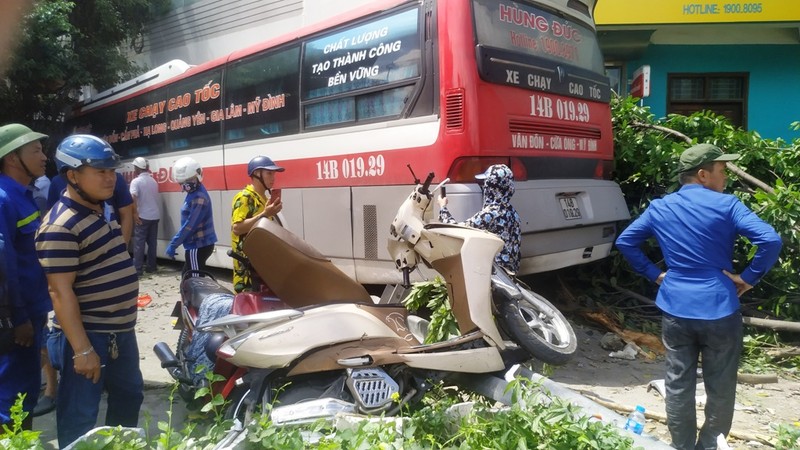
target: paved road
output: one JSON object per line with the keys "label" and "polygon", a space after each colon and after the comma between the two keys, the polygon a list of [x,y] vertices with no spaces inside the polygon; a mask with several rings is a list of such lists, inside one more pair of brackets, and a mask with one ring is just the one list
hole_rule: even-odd
{"label": "paved road", "polygon": [[[179,284],[181,263],[159,260],[159,271],[153,275],[146,275],[140,281],[140,294],[150,294],[152,302],[144,308],[140,308],[136,329],[140,355],[140,364],[145,384],[145,401],[140,413],[139,426],[145,427],[154,435],[158,433],[157,422],[168,420],[167,412],[170,406],[169,397],[172,380],[166,371],[160,367],[160,362],[151,349],[157,341],[167,342],[173,350],[178,338],[178,331],[173,329],[173,319],[170,315],[175,303],[179,298]],[[57,449],[56,430],[56,414],[53,412],[34,419],[34,429],[42,432],[41,437],[47,449]],[[173,423],[178,424],[174,427],[180,430],[187,414],[183,402],[177,397],[173,403]],[[230,288],[230,270],[213,272],[222,284]],[[97,423],[102,424],[105,416],[105,402],[101,402],[100,418]]]}

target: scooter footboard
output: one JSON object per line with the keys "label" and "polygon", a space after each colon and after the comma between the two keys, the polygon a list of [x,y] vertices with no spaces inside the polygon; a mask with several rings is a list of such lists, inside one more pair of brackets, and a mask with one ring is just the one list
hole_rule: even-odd
{"label": "scooter footboard", "polygon": [[409,367],[423,369],[470,373],[484,373],[498,371],[505,368],[505,364],[497,347],[488,347],[440,352],[404,354],[405,362]]}
{"label": "scooter footboard", "polygon": [[[453,311],[462,334],[472,331],[476,328],[480,329],[489,340],[500,348],[504,348],[503,341],[494,319],[491,297],[491,281],[494,258],[503,245],[503,241],[494,234],[468,227],[458,226],[427,227],[423,237],[415,248],[443,277],[447,284]],[[441,250],[447,247],[451,250]]]}

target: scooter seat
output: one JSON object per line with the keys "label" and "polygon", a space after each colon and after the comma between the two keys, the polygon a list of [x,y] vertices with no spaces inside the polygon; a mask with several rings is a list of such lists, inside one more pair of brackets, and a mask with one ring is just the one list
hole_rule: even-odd
{"label": "scooter seat", "polygon": [[272,221],[265,219],[258,221],[245,238],[243,248],[251,263],[267,286],[286,304],[294,308],[321,304],[340,303],[356,303],[361,302],[373,304],[371,297],[363,286],[343,272],[321,253],[299,237]]}
{"label": "scooter seat", "polygon": [[237,294],[234,299],[231,314],[240,315],[248,315],[261,312],[265,312],[288,308],[289,307],[276,297],[253,292],[242,292]]}
{"label": "scooter seat", "polygon": [[225,294],[234,295],[230,290],[222,286],[213,279],[208,277],[194,277],[186,278],[181,284],[181,298],[186,302],[188,306],[199,309],[204,299],[213,294]]}

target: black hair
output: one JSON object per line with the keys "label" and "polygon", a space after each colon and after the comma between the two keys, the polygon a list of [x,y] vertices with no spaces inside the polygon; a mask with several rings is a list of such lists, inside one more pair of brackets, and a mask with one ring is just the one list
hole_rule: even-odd
{"label": "black hair", "polygon": [[686,184],[693,180],[697,178],[697,175],[700,170],[712,171],[716,161],[710,161],[696,167],[679,173],[679,183],[682,185]]}

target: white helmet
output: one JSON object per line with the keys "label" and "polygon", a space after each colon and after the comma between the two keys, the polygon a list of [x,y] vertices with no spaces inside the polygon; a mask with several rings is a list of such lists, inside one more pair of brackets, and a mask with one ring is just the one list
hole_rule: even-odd
{"label": "white helmet", "polygon": [[202,169],[197,161],[190,157],[182,157],[175,162],[173,166],[172,173],[174,178],[177,183],[183,183],[192,178],[197,177],[198,181],[202,181]]}
{"label": "white helmet", "polygon": [[137,168],[144,170],[147,170],[148,166],[148,162],[145,158],[141,157],[138,157],[133,160],[132,165]]}

